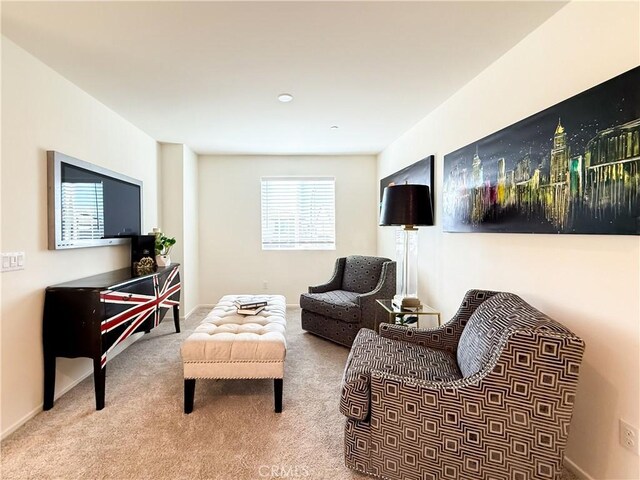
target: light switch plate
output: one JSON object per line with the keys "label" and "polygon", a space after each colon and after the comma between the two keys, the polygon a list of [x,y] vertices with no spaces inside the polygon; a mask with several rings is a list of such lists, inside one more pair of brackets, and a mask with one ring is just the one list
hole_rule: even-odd
{"label": "light switch plate", "polygon": [[10,271],[21,270],[25,268],[25,252],[10,252],[8,253],[2,253],[2,272]]}

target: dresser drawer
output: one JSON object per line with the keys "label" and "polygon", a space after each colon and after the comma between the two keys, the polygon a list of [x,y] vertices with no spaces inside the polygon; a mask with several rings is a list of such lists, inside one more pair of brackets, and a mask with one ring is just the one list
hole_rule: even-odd
{"label": "dresser drawer", "polygon": [[100,297],[103,304],[105,313],[101,328],[103,339],[102,344],[105,351],[126,338],[133,332],[147,330],[154,322],[157,306],[156,288],[153,275],[115,288],[101,292]]}

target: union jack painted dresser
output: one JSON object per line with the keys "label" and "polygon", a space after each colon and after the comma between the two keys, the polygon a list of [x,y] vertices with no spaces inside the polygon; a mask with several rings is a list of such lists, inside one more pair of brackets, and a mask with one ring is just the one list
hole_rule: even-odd
{"label": "union jack painted dresser", "polygon": [[53,408],[54,399],[56,364],[56,357],[76,358],[85,357],[93,359],[96,406],[97,411],[104,408],[105,388],[105,371],[109,353],[119,344],[136,332],[148,332],[159,324],[169,309],[173,310],[176,333],[180,332],[179,320],[180,280],[178,264],[159,268],[153,275],[133,276],[127,268],[48,287],[46,291],[43,319],[44,379],[44,411]]}

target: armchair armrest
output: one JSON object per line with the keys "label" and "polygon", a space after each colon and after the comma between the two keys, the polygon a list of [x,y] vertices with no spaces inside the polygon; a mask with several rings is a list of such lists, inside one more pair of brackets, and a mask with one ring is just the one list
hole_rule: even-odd
{"label": "armchair armrest", "polygon": [[380,324],[380,335],[387,338],[413,343],[431,348],[447,350],[455,353],[462,332],[468,320],[479,306],[485,301],[498,293],[494,291],[478,290],[469,290],[465,295],[461,305],[456,313],[450,321],[437,328],[429,329],[418,329],[384,323]]}
{"label": "armchair armrest", "polygon": [[335,264],[334,271],[331,278],[327,283],[315,286],[308,286],[308,293],[324,293],[329,291],[341,289],[342,283],[342,279],[344,274],[344,270],[346,262],[346,257],[342,257],[337,259]]}
{"label": "armchair armrest", "polygon": [[375,302],[376,299],[388,299],[393,297],[396,289],[396,261],[383,262],[380,278],[374,290],[370,292],[358,295],[358,300],[361,311],[362,326],[374,330],[376,329],[375,312],[376,305]]}

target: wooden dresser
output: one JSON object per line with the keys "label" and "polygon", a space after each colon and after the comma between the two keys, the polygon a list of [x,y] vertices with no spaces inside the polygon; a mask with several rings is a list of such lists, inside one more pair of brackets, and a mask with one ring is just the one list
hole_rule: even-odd
{"label": "wooden dresser", "polygon": [[96,402],[96,410],[104,409],[105,389],[105,371],[108,355],[115,347],[134,333],[141,332],[147,333],[161,322],[168,309],[172,308],[176,332],[180,332],[179,320],[180,280],[178,264],[172,264],[167,267],[159,267],[156,273],[143,276],[133,276],[131,270],[127,268],[51,286],[46,289],[43,319],[44,375],[44,411],[53,408],[54,399],[56,364],[56,357],[76,358],[85,357],[93,359]]}

